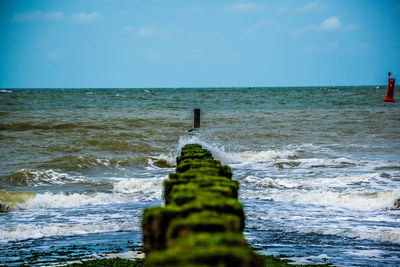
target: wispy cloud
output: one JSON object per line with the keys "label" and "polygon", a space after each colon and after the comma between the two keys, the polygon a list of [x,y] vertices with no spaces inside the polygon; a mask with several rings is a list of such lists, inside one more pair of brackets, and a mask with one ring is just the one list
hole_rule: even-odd
{"label": "wispy cloud", "polygon": [[228,8],[229,11],[234,12],[242,12],[259,11],[265,9],[265,6],[261,4],[256,3],[252,3],[248,2],[250,3],[239,3],[231,5]]}
{"label": "wispy cloud", "polygon": [[97,21],[102,18],[102,14],[96,11],[91,13],[80,12],[72,14],[71,19],[72,22],[76,24],[88,24],[93,23]]}
{"label": "wispy cloud", "polygon": [[42,21],[59,20],[63,19],[65,17],[64,13],[60,12],[54,12],[34,11],[36,12],[16,13],[13,15],[12,20],[14,22],[29,22]]}
{"label": "wispy cloud", "polygon": [[318,32],[324,32],[345,31],[349,31],[356,30],[361,27],[357,24],[350,24],[344,25],[338,17],[334,16],[324,20],[319,25],[311,24],[310,24],[293,29],[291,33],[292,37],[298,38],[301,37],[305,36],[306,34]]}
{"label": "wispy cloud", "polygon": [[332,17],[327,19],[322,22],[319,28],[320,31],[332,31],[339,30],[342,26],[342,24],[339,18],[337,17]]}
{"label": "wispy cloud", "polygon": [[356,24],[351,24],[343,25],[341,21],[338,17],[334,16],[325,20],[320,24],[319,29],[321,31],[325,32],[343,30],[347,31],[350,30],[355,30],[359,28],[360,26]]}
{"label": "wispy cloud", "polygon": [[326,8],[319,3],[317,2],[311,2],[303,6],[295,8],[294,11],[297,13],[304,13],[316,11],[320,11]]}

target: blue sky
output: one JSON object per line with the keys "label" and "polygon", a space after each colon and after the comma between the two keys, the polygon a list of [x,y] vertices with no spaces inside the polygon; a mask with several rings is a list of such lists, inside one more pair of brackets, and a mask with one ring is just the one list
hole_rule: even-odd
{"label": "blue sky", "polygon": [[125,1],[111,0],[35,0],[0,0],[0,88],[14,88],[151,87],[307,86],[328,85],[365,85],[386,84],[388,70],[400,81],[400,1],[340,0],[309,1],[295,0],[288,1],[168,0]]}

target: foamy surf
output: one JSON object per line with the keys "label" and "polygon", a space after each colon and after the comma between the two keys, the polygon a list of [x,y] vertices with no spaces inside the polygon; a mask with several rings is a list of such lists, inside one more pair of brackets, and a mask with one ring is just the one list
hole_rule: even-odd
{"label": "foamy surf", "polygon": [[25,225],[18,225],[18,226],[6,229],[0,229],[0,242],[4,242],[19,241],[29,239],[37,239],[45,237],[61,236],[65,236],[80,235],[97,233],[121,231],[138,230],[140,226],[137,222],[110,222],[108,223],[102,222],[100,223],[80,224],[70,225],[58,224],[54,223],[43,226]]}
{"label": "foamy surf", "polygon": [[167,178],[145,178],[137,179],[135,178],[127,179],[121,178],[123,179],[116,179],[118,182],[114,184],[114,188],[113,190],[114,194],[121,194],[136,198],[142,200],[150,200],[161,199],[162,195],[162,189],[163,181]]}
{"label": "foamy surf", "polygon": [[273,160],[280,159],[290,159],[295,157],[295,150],[271,150],[249,151],[235,152],[227,151],[224,146],[217,141],[195,135],[194,136],[180,137],[178,144],[178,151],[180,151],[183,146],[187,144],[195,143],[200,144],[206,149],[212,152],[215,158],[219,160],[225,164],[248,164],[267,163]]}
{"label": "foamy surf", "polygon": [[241,197],[245,199],[257,199],[282,202],[329,207],[335,209],[343,209],[359,211],[371,211],[389,209],[398,209],[397,203],[400,196],[400,190],[377,192],[371,192],[371,190],[353,189],[340,190],[328,189],[323,190],[319,189],[312,190],[306,189],[286,189],[284,190],[276,188],[274,183],[268,180],[264,184],[264,188],[272,188],[268,190],[258,190],[258,191],[243,189],[241,192]]}
{"label": "foamy surf", "polygon": [[318,225],[312,225],[305,227],[304,226],[296,228],[295,232],[306,233],[315,233],[325,235],[332,235],[345,237],[355,239],[359,239],[376,241],[381,242],[388,242],[398,244],[400,244],[400,232],[397,228],[393,227],[382,228],[378,228],[356,224],[351,225],[347,223],[339,223],[336,225],[327,224],[316,226]]}
{"label": "foamy surf", "polygon": [[55,193],[47,192],[43,193],[23,192],[16,192],[0,191],[0,211],[5,212],[15,210],[37,209],[58,208],[62,208],[63,209],[83,206],[106,205],[121,203],[144,201],[158,200],[162,198],[162,190],[163,178],[114,178],[115,181],[112,192],[108,193],[101,192],[92,194],[82,193],[68,193],[63,192]]}
{"label": "foamy surf", "polygon": [[270,188],[275,188],[290,189],[299,188],[297,189],[306,188],[318,189],[325,188],[337,188],[346,187],[357,185],[378,185],[386,179],[381,178],[379,174],[375,173],[376,174],[366,174],[347,176],[332,177],[322,178],[271,178],[267,177],[265,178],[261,178],[252,175],[247,177],[242,180],[242,183],[249,188],[254,188],[254,190],[265,187]]}

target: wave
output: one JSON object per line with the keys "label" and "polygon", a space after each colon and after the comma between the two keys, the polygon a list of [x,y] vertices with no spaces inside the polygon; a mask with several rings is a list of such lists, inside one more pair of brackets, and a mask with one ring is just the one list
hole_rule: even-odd
{"label": "wave", "polygon": [[0,192],[0,212],[5,212],[10,211],[16,209],[21,205],[25,204],[28,200],[34,198],[37,194],[33,192],[8,192],[3,190],[1,191]]}
{"label": "wave", "polygon": [[397,228],[387,227],[371,227],[359,225],[350,227],[350,228],[345,225],[341,227],[340,223],[336,227],[332,227],[325,225],[321,226],[317,226],[297,227],[295,231],[303,233],[316,233],[326,235],[333,235],[343,237],[361,239],[366,240],[370,240],[382,242],[389,242],[397,244],[400,244],[400,233]]}
{"label": "wave", "polygon": [[122,178],[117,180],[118,182],[114,184],[113,192],[117,194],[123,194],[131,196],[140,197],[141,200],[154,200],[162,198],[162,188],[163,182],[166,178],[165,179],[161,178],[144,178],[138,179],[134,178],[128,179]]}
{"label": "wave", "polygon": [[114,158],[110,159],[104,158],[98,158],[94,156],[65,156],[56,158],[48,162],[42,164],[40,167],[47,168],[51,168],[64,170],[69,171],[76,171],[77,169],[84,170],[102,167],[115,168],[123,169],[123,170],[131,164],[133,160],[129,158]]}
{"label": "wave", "polygon": [[4,176],[0,179],[6,183],[12,185],[21,186],[32,186],[53,185],[57,185],[71,183],[82,183],[87,182],[83,176],[72,176],[65,173],[58,172],[51,169],[43,171],[25,170],[21,170],[10,175]]}
{"label": "wave", "polygon": [[155,168],[172,168],[176,167],[176,156],[175,156],[171,154],[165,155],[167,154],[160,154],[160,155],[149,157],[147,159],[148,164],[152,167]]}
{"label": "wave", "polygon": [[245,199],[258,199],[271,201],[295,203],[296,204],[312,205],[328,207],[336,209],[342,209],[362,211],[370,211],[390,209],[399,209],[400,190],[377,192],[372,193],[367,191],[350,189],[339,191],[333,189],[319,190],[293,189],[282,190],[274,188],[269,190],[260,190],[256,191],[252,190],[241,190],[241,197]]}
{"label": "wave", "polygon": [[219,160],[225,164],[242,164],[263,163],[268,162],[272,160],[279,159],[291,159],[295,157],[295,150],[270,150],[254,151],[232,152],[226,151],[225,147],[216,141],[209,140],[205,138],[194,135],[195,136],[182,137],[179,139],[178,146],[178,151],[180,151],[184,145],[193,143],[197,143],[201,145],[206,149],[211,151],[215,158]]}
{"label": "wave", "polygon": [[314,189],[329,188],[342,188],[355,185],[375,184],[383,181],[379,174],[361,174],[363,175],[343,176],[328,178],[274,178],[276,179],[265,177],[267,178],[259,178],[255,176],[248,176],[241,181],[243,185],[247,188],[255,190],[258,188],[269,188],[288,189],[292,189],[296,188],[299,189],[310,188]]}
{"label": "wave", "polygon": [[67,236],[88,234],[120,231],[139,230],[140,225],[136,222],[111,222],[107,223],[102,222],[102,223],[83,224],[69,225],[55,224],[51,224],[44,226],[35,226],[27,225],[25,226],[21,225],[7,229],[0,230],[0,242],[20,241],[30,239],[37,239],[45,237],[60,236]]}
{"label": "wave", "polygon": [[164,179],[162,178],[113,178],[117,181],[114,183],[112,193],[97,193],[93,194],[79,193],[66,193],[62,192],[58,193],[52,193],[48,192],[44,193],[22,192],[16,192],[0,191],[0,212],[6,212],[14,210],[35,209],[58,208],[70,208],[83,206],[104,205],[119,203],[134,202],[157,200],[161,200],[162,196],[162,186]]}
{"label": "wave", "polygon": [[13,93],[11,92],[13,91],[9,90],[2,89],[1,91],[0,89],[0,93]]}

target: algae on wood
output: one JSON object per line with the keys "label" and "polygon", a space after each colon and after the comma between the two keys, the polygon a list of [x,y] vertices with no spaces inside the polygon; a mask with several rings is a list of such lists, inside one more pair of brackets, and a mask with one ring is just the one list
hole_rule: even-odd
{"label": "algae on wood", "polygon": [[242,204],[238,200],[238,191],[239,185],[237,181],[232,180],[232,173],[230,167],[222,165],[220,161],[214,159],[211,153],[197,144],[190,144],[182,148],[181,154],[177,159],[176,172],[170,174],[169,179],[164,182],[164,192],[165,206],[145,209],[143,215],[142,226],[144,247],[146,254],[145,266],[264,266],[263,258],[252,250],[244,238],[242,232],[244,228],[245,217]]}

